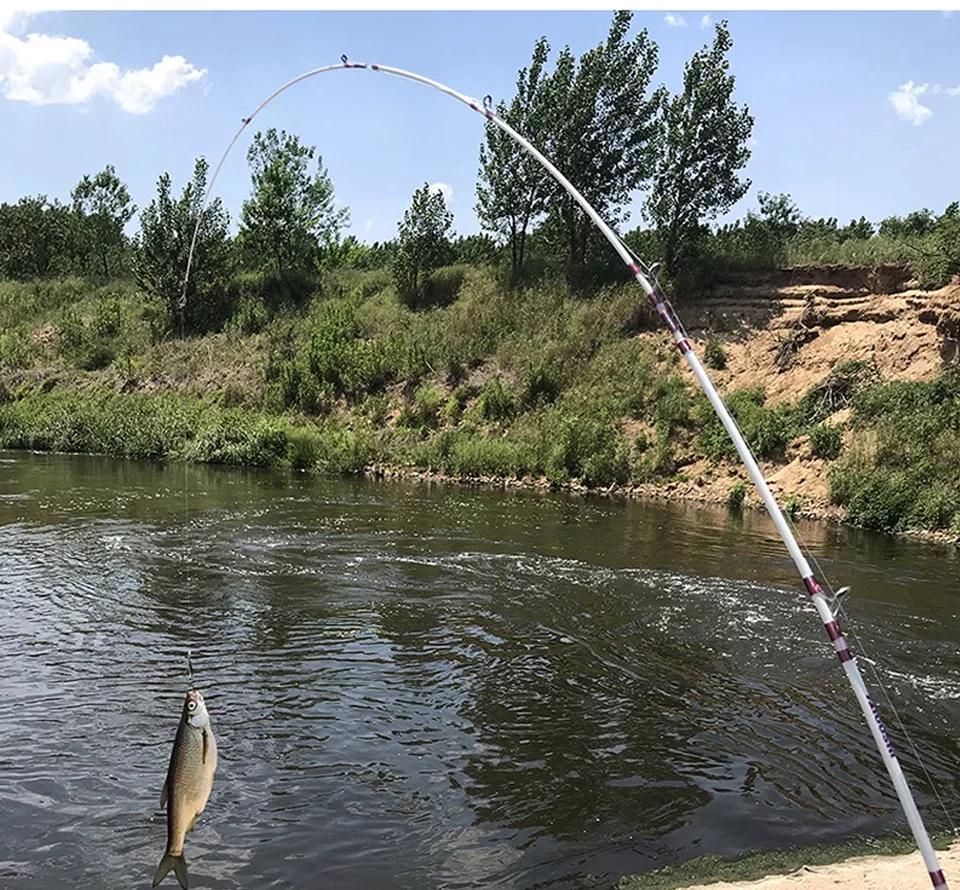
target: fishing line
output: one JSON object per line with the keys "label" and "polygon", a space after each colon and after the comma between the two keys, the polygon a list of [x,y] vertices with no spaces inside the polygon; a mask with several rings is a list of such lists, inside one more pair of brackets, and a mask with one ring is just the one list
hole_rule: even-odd
{"label": "fishing line", "polygon": [[795,565],[812,603],[836,652],[898,797],[935,890],[947,890],[947,882],[905,776],[857,665],[824,592],[741,431],[692,347],[676,312],[658,285],[650,282],[652,269],[638,261],[609,225],[551,161],[546,158],[535,146],[492,110],[492,97],[488,95],[481,102],[429,78],[400,69],[378,64],[351,63],[344,54],[339,65],[329,65],[309,71],[283,85],[263,101],[242,123],[220,160],[201,201],[188,255],[180,302],[181,318],[186,305],[188,281],[200,225],[207,201],[224,162],[243,131],[268,103],[295,84],[315,75],[341,69],[367,69],[400,77],[431,87],[465,104],[508,135],[540,164],[563,188],[598,228],[628,267],[662,321],[731,439]]}
{"label": "fishing line", "polygon": [[830,592],[833,600],[832,605],[836,613],[841,616],[856,646],[869,666],[879,688],[888,707],[893,714],[897,724],[923,773],[944,815],[952,833],[957,835],[957,829],[943,801],[928,769],[902,719],[881,677],[878,665],[879,661],[871,656],[856,630],[856,626],[850,618],[820,562],[805,541],[795,522],[788,516],[788,520],[801,546],[815,566],[819,577]]}

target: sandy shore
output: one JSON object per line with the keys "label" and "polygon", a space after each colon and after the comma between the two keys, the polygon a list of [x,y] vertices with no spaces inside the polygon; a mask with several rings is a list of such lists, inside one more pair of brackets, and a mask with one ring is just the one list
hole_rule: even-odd
{"label": "sandy shore", "polygon": [[[817,866],[804,866],[789,875],[770,876],[757,880],[731,883],[723,881],[686,887],[682,890],[798,890],[893,890],[930,890],[932,885],[919,852],[903,855],[875,855],[853,858],[833,865]],[[937,852],[944,875],[950,885],[960,887],[960,840],[945,850]]]}

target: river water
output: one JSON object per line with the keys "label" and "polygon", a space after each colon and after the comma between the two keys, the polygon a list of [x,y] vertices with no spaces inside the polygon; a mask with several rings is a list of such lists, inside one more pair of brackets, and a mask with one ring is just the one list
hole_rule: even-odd
{"label": "river water", "polygon": [[[184,653],[189,647],[218,739],[221,760],[210,802],[186,844],[191,888],[512,888],[611,888],[624,873],[642,872],[699,855],[837,841],[852,835],[907,831],[900,809],[836,658],[766,515],[572,495],[478,490],[428,484],[318,479],[279,473],[7,453],[0,463],[0,887],[32,890],[148,888],[165,844],[165,817],[158,801],[187,682]],[[798,529],[833,584],[852,584],[844,629],[858,631],[862,668],[931,830],[960,819],[960,563],[954,550],[802,522]],[[945,816],[876,682],[880,677],[943,800]]]}

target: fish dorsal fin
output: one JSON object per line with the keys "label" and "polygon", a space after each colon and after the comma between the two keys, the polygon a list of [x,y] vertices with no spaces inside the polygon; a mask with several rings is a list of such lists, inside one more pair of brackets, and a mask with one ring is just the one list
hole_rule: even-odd
{"label": "fish dorsal fin", "polygon": [[169,778],[164,783],[161,794],[160,804],[160,808],[163,809],[165,808],[168,800],[169,790]]}

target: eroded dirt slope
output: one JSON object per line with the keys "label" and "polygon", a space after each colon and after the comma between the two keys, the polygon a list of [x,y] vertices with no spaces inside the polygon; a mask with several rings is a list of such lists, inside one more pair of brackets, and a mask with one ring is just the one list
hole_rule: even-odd
{"label": "eroded dirt slope", "polygon": [[[789,269],[763,279],[732,281],[704,295],[678,303],[677,309],[700,359],[711,336],[721,341],[726,357],[726,369],[708,371],[722,396],[736,389],[763,386],[769,405],[799,399],[809,388],[824,379],[837,364],[851,360],[874,360],[882,380],[929,380],[937,377],[945,366],[957,361],[960,338],[960,280],[936,291],[918,291],[900,276],[882,268],[879,273],[865,270],[820,270],[819,280],[815,270],[791,275]],[[805,437],[792,443],[785,463],[763,463],[762,468],[775,493],[782,499],[796,493],[802,498],[801,514],[840,517],[842,511],[830,506],[825,462],[813,456]],[[691,480],[670,484],[665,495],[724,501],[736,480],[749,478],[737,463],[707,475],[707,461],[692,461],[682,469]],[[827,422],[845,424],[849,409],[832,416]],[[649,331],[641,337],[662,338],[662,331]],[[751,485],[746,503],[756,502]],[[694,381],[684,363],[684,373]]]}

